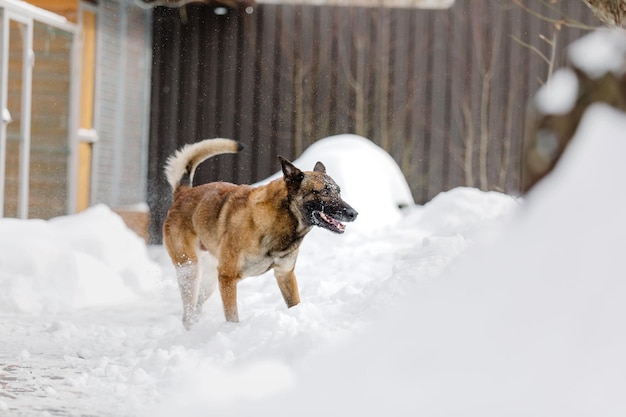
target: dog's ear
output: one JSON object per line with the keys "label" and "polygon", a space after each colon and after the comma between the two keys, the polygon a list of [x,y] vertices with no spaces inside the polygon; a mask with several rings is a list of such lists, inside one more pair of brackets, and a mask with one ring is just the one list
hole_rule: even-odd
{"label": "dog's ear", "polygon": [[285,182],[290,190],[297,189],[300,185],[304,177],[304,173],[290,162],[286,159],[279,155],[279,160],[280,160]]}
{"label": "dog's ear", "polygon": [[324,165],[321,161],[318,161],[315,165],[314,170],[315,172],[319,172],[324,174],[326,173],[326,169]]}

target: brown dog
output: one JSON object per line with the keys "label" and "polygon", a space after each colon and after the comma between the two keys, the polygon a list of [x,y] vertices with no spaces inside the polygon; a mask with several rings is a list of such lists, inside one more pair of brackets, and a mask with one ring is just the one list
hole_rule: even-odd
{"label": "brown dog", "polygon": [[165,246],[175,266],[184,309],[183,324],[187,330],[197,321],[203,304],[215,288],[215,283],[207,289],[202,287],[201,254],[208,252],[217,262],[217,275],[226,321],[238,322],[237,295],[237,284],[242,278],[259,275],[272,268],[283,298],[289,308],[300,302],[294,269],[299,247],[305,235],[316,225],[337,233],[343,233],[345,226],[340,222],[356,220],[357,212],[341,199],[339,188],[330,176],[326,175],[324,165],[318,161],[313,171],[303,172],[284,158],[279,157],[284,177],[258,187],[217,182],[191,187],[194,171],[202,161],[216,154],[237,152],[242,149],[240,143],[227,139],[208,139],[185,147],[167,160],[166,174],[173,191],[173,201],[166,218],[163,229]]}

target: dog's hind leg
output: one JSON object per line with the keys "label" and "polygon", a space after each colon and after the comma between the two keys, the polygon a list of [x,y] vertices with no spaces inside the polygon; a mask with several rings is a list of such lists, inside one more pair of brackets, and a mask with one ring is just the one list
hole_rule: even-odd
{"label": "dog's hind leg", "polygon": [[208,252],[202,251],[199,256],[200,272],[200,277],[201,277],[197,307],[198,314],[201,313],[203,305],[206,301],[214,292],[217,287],[218,278],[217,277],[217,259]]}
{"label": "dog's hind leg", "polygon": [[[192,234],[179,232],[175,233],[171,232],[171,227],[164,227],[164,238],[163,242],[174,265],[176,273],[183,306],[183,316],[182,320],[184,328],[189,330],[194,323],[197,322],[199,314],[198,307],[201,273],[197,255],[197,238]],[[183,230],[179,226],[176,230]]]}
{"label": "dog's hind leg", "polygon": [[187,261],[181,264],[176,264],[176,272],[183,305],[183,316],[182,320],[184,328],[188,330],[197,322],[199,316],[198,303],[200,288],[200,270],[198,262]]}

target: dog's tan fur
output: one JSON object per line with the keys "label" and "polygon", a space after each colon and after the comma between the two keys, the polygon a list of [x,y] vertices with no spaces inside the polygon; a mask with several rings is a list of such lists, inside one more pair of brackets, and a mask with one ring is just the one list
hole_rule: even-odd
{"label": "dog's tan fur", "polygon": [[[203,289],[201,283],[201,255],[205,250],[217,260],[217,276],[226,320],[238,322],[237,284],[242,278],[259,275],[272,268],[283,298],[289,308],[301,302],[294,270],[299,247],[304,237],[316,224],[338,233],[343,232],[343,225],[336,220],[353,221],[357,213],[339,197],[339,189],[326,174],[323,164],[318,163],[313,171],[302,172],[287,161],[281,158],[284,177],[258,187],[217,182],[191,187],[191,181],[196,167],[205,159],[216,154],[237,152],[241,147],[237,142],[226,139],[209,139],[183,148],[168,160],[166,172],[174,197],[163,227],[164,244],[175,266],[183,303],[183,324],[188,330],[197,320],[203,303],[210,295],[214,288]],[[322,207],[335,205],[333,213],[326,213]]]}

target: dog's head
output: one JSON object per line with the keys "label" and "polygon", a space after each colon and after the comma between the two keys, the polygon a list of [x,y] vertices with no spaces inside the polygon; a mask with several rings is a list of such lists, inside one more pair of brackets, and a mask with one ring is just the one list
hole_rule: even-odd
{"label": "dog's head", "polygon": [[282,167],[284,178],[293,207],[299,211],[299,215],[306,226],[318,226],[329,230],[335,233],[341,233],[345,232],[345,225],[341,222],[353,222],[359,213],[341,198],[339,186],[335,182],[326,172],[325,166],[321,162],[317,162],[313,171],[303,172],[286,159],[279,157]]}

